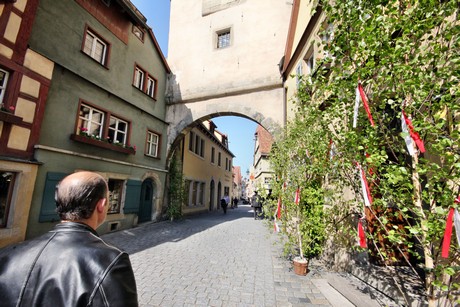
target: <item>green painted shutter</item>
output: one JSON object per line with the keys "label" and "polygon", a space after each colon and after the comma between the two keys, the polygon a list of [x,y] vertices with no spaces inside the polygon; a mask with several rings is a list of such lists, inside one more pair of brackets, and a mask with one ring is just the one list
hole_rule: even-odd
{"label": "green painted shutter", "polygon": [[141,189],[142,182],[141,181],[133,180],[128,180],[127,183],[126,190],[126,194],[124,208],[123,212],[126,213],[139,213],[139,212]]}
{"label": "green painted shutter", "polygon": [[40,214],[39,218],[39,222],[51,222],[60,221],[60,219],[56,212],[55,191],[56,186],[67,174],[62,173],[48,172],[46,176],[46,180],[43,195]]}

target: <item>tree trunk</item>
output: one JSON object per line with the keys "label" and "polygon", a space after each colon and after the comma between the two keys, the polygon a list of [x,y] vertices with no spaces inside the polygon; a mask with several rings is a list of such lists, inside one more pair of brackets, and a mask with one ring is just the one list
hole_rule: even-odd
{"label": "tree trunk", "polygon": [[426,276],[425,281],[425,288],[428,301],[430,307],[435,306],[434,289],[432,283],[434,280],[434,264],[432,252],[432,244],[427,240],[428,228],[427,222],[428,222],[427,218],[424,212],[421,196],[421,185],[419,175],[417,170],[418,160],[418,156],[416,153],[412,158],[412,179],[414,190],[414,203],[415,207],[419,210],[418,214],[422,231],[421,235],[421,239],[424,253],[425,263]]}

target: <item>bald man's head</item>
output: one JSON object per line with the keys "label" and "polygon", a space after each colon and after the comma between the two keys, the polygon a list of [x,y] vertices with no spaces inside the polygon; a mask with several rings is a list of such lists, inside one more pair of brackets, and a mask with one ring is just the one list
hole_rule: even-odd
{"label": "bald man's head", "polygon": [[80,221],[90,218],[99,200],[107,197],[108,188],[105,180],[100,174],[84,171],[80,172],[74,173],[64,178],[56,187],[55,199],[57,208],[55,209],[62,220],[71,221]]}

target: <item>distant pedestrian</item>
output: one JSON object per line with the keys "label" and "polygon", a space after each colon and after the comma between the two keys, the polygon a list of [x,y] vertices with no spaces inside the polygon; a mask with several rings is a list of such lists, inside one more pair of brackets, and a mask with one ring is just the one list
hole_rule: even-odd
{"label": "distant pedestrian", "polygon": [[254,194],[251,199],[251,205],[254,209],[254,219],[258,219],[261,213],[262,209],[262,203],[261,198],[257,191],[255,191]]}
{"label": "distant pedestrian", "polygon": [[238,201],[237,197],[234,197],[232,201],[233,201],[232,208],[237,208],[238,206]]}
{"label": "distant pedestrian", "polygon": [[101,175],[87,171],[74,173],[64,178],[57,186],[55,197],[57,208],[61,221],[53,230],[34,240],[0,250],[0,294],[1,306],[121,306],[138,306],[135,278],[128,254],[105,243],[94,230],[104,222],[109,207],[107,182]]}
{"label": "distant pedestrian", "polygon": [[225,194],[223,198],[221,200],[221,205],[224,212],[224,214],[226,214],[228,205],[230,201],[228,194]]}

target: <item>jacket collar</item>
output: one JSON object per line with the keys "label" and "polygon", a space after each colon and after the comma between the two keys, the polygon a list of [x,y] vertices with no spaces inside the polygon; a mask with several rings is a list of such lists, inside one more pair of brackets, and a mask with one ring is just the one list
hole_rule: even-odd
{"label": "jacket collar", "polygon": [[67,222],[62,222],[56,225],[53,231],[57,232],[70,231],[88,231],[95,235],[99,237],[98,233],[94,229],[87,225],[82,223],[74,222],[69,222],[71,221]]}

